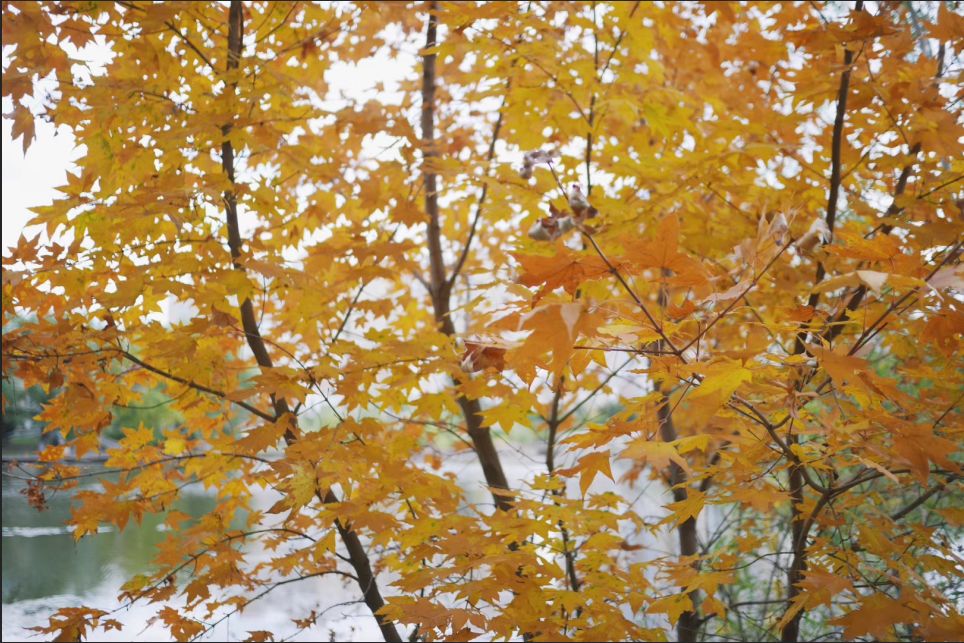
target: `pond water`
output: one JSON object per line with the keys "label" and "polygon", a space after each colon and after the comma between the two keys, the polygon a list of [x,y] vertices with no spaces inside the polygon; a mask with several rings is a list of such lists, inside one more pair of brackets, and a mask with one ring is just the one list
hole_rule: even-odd
{"label": "pond water", "polygon": [[[56,494],[48,498],[48,508],[41,513],[29,506],[21,490],[25,486],[23,481],[4,476],[2,488],[2,641],[38,641],[37,634],[26,628],[47,623],[49,616],[61,607],[87,606],[117,612],[111,616],[125,625],[121,631],[98,632],[87,639],[96,641],[170,640],[170,632],[160,623],[149,623],[158,608],[139,604],[123,608],[117,599],[118,588],[129,578],[150,568],[156,546],[164,537],[160,516],[146,516],[141,524],[129,524],[122,532],[111,526],[102,526],[99,532],[76,542],[65,523],[70,514],[70,494]],[[207,634],[203,640],[216,641],[245,640],[248,631],[265,629],[279,633],[292,632],[291,618],[302,618],[313,609],[353,599],[354,595],[337,580],[320,578],[282,586],[238,615],[233,616]],[[372,617],[357,605],[329,612],[329,618],[289,640],[380,640]],[[213,494],[206,492],[199,486],[185,488],[177,509],[198,517],[215,506]],[[178,608],[178,599],[171,604]]]}
{"label": "pond water", "polygon": [[[117,589],[131,576],[148,571],[157,544],[164,538],[160,517],[147,515],[142,523],[128,525],[122,532],[108,526],[76,543],[64,524],[70,513],[70,496],[62,493],[48,498],[48,509],[40,513],[29,506],[23,493],[24,482],[4,475],[2,490],[2,641],[38,641],[35,633],[25,628],[47,623],[49,616],[61,607],[87,606],[116,612],[110,616],[125,625],[121,631],[95,632],[88,641],[171,640],[169,632],[160,622],[149,624],[158,607],[138,604],[123,608],[117,600]],[[270,630],[282,636],[293,632],[291,618],[304,618],[312,609],[321,612],[330,606],[359,598],[356,586],[345,587],[338,578],[320,577],[282,586],[210,631],[202,640],[215,641],[244,640],[252,630]],[[382,640],[374,620],[364,605],[352,604],[327,610],[316,626],[285,640],[300,641],[337,640]],[[472,454],[466,453],[447,459],[445,469],[456,473],[471,502],[486,502],[488,494],[481,479],[481,471]],[[614,490],[637,500],[636,510],[661,513],[660,505],[670,499],[663,496],[661,484],[647,491],[613,484],[600,475],[591,489],[598,491]],[[502,449],[503,461],[508,479],[525,479],[544,469],[539,454]],[[214,496],[199,486],[186,486],[178,509],[195,516],[204,514],[214,507]],[[670,539],[650,542],[655,550],[664,552],[674,548]],[[268,508],[275,500],[267,496],[256,503]],[[178,608],[184,601],[175,597],[170,606]],[[613,472],[619,477],[621,467],[614,463]]]}
{"label": "pond water", "polygon": [[[4,476],[2,491],[2,600],[4,604],[62,594],[82,594],[116,576],[130,576],[146,569],[155,552],[154,546],[163,539],[160,516],[146,516],[142,524],[120,531],[111,526],[102,526],[98,534],[75,542],[72,533],[64,524],[70,514],[70,495],[56,494],[48,498],[48,509],[40,512],[29,506],[22,494],[23,482]],[[214,499],[205,493],[186,493],[178,508],[193,515],[201,515],[214,507]]]}

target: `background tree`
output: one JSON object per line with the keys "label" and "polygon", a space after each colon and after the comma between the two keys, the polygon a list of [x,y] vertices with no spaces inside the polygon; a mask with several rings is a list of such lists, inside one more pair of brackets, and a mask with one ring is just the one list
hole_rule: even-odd
{"label": "background tree", "polygon": [[[961,371],[956,356],[962,330],[959,71],[963,21],[952,5],[862,4],[445,3],[234,3],[6,3],[4,97],[11,99],[15,133],[29,146],[36,117],[70,127],[86,152],[57,202],[33,209],[45,234],[19,242],[4,259],[3,316],[30,313],[37,320],[3,334],[3,355],[27,383],[63,383],[42,417],[80,453],[96,449],[118,406],[136,404],[162,384],[179,419],[161,433],[129,426],[107,464],[123,473],[100,493],[83,493],[73,517],[77,537],[159,511],[172,529],[153,570],[122,587],[124,600],[153,602],[176,639],[194,638],[281,584],[331,574],[353,582],[387,640],[498,638],[605,640],[858,637],[954,640],[964,627],[957,609]],[[400,81],[340,96],[330,80],[338,69],[355,70],[395,57],[412,66]],[[73,639],[114,623],[103,609],[63,609],[39,630]],[[216,490],[217,508],[197,521],[170,509],[182,488],[195,481]],[[544,466],[513,473],[504,459],[526,426],[545,446]],[[53,446],[44,452],[43,484],[68,489],[78,474]],[[486,496],[444,466],[462,448],[475,453]],[[156,313],[170,299],[192,304],[197,314],[171,328]],[[651,479],[665,483],[664,509],[640,501]],[[334,420],[320,429],[303,421],[315,405],[326,405]],[[92,43],[111,52],[103,68],[84,59]],[[225,427],[242,414],[243,437]],[[180,590],[186,610],[165,605]],[[294,625],[312,627],[316,611]],[[253,641],[284,633],[251,632]],[[618,412],[593,413],[605,401]]]}

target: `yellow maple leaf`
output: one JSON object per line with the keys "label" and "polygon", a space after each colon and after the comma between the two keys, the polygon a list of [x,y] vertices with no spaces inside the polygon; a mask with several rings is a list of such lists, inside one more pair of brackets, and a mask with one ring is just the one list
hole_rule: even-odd
{"label": "yellow maple leaf", "polygon": [[164,454],[174,456],[178,456],[184,453],[187,445],[185,439],[181,436],[173,436],[165,439],[163,450]]}
{"label": "yellow maple leaf", "polygon": [[541,286],[539,296],[560,286],[572,295],[583,282],[609,273],[609,269],[599,257],[577,253],[559,244],[557,253],[551,256],[516,254],[514,255],[522,267],[522,273],[518,279],[519,283],[528,286]]}
{"label": "yellow maple leaf", "polygon": [[579,481],[581,492],[585,494],[598,473],[601,473],[611,480],[614,480],[610,463],[610,456],[608,451],[588,454],[580,458],[578,465],[574,467],[580,471],[580,481]]}
{"label": "yellow maple leaf", "polygon": [[666,613],[670,622],[674,627],[684,612],[692,611],[693,607],[692,601],[689,595],[684,593],[680,593],[658,599],[649,604],[648,611],[655,613]]}
{"label": "yellow maple leaf", "polygon": [[705,503],[705,494],[695,489],[687,489],[687,497],[682,500],[665,505],[672,513],[661,522],[670,522],[677,525],[687,521],[691,518],[696,519],[701,511]]}
{"label": "yellow maple leaf", "polygon": [[300,463],[295,466],[291,476],[288,482],[289,498],[291,499],[293,508],[295,508],[309,504],[314,497],[317,489],[317,479],[314,466],[309,463]]}

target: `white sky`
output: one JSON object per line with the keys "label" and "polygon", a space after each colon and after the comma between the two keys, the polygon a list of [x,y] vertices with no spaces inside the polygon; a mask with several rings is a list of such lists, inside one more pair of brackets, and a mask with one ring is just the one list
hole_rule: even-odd
{"label": "white sky", "polygon": [[67,129],[62,127],[57,134],[51,124],[37,120],[37,137],[24,156],[21,139],[11,140],[12,120],[3,117],[2,124],[2,202],[2,242],[3,250],[15,245],[28,219],[32,217],[29,207],[48,204],[60,194],[53,188],[66,184],[66,174],[71,159],[75,158],[74,139]]}
{"label": "white sky", "polygon": [[[34,216],[27,208],[48,204],[62,195],[53,188],[66,184],[67,169],[74,168],[72,162],[83,155],[75,149],[75,140],[66,126],[55,129],[51,124],[39,119],[35,121],[36,137],[24,155],[21,139],[11,140],[12,120],[4,116],[2,120],[2,252],[16,244],[28,221]],[[325,72],[325,79],[329,85],[328,108],[337,108],[339,95],[364,100],[376,82],[383,82],[384,90],[378,98],[384,101],[400,100],[396,85],[401,80],[419,71],[416,62],[418,46],[404,46],[394,57],[383,53],[360,64],[335,63]],[[93,63],[105,63],[109,57],[107,49],[96,41],[79,51],[66,44],[69,52]],[[380,151],[387,143],[377,136],[367,147],[370,155]],[[12,104],[9,98],[4,98],[2,111],[4,115],[12,111]],[[25,231],[30,237],[39,232],[39,227]],[[9,62],[5,55],[2,60],[5,67]],[[37,101],[28,98],[28,105]]]}

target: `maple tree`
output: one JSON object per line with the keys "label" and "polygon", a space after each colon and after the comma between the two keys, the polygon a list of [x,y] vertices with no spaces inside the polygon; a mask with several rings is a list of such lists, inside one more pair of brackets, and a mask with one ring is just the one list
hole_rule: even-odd
{"label": "maple tree", "polygon": [[[3,372],[55,393],[39,418],[68,439],[44,450],[29,499],[76,486],[83,472],[63,457],[95,452],[118,407],[166,391],[174,420],[160,432],[132,425],[109,455],[101,487],[77,492],[72,522],[76,538],[160,512],[169,530],[152,569],[121,587],[122,601],[150,603],[176,639],[193,639],[280,585],[325,575],[344,576],[387,639],[666,640],[861,638],[957,640],[964,628],[960,611],[961,340],[962,128],[958,81],[964,20],[951,4],[547,2],[309,3],[305,2],[10,2],[3,4],[3,95],[24,150],[33,142],[37,118],[69,128],[85,151],[57,201],[32,209],[43,234],[20,238],[3,259]],[[72,641],[118,623],[103,608],[63,608],[37,630]],[[387,61],[409,61],[409,74],[355,93],[335,92],[331,74]],[[197,518],[177,510],[176,500],[189,483],[214,490],[216,509]],[[446,467],[448,457],[471,451],[488,491],[484,499]],[[545,460],[515,476],[504,459],[533,435]],[[171,300],[193,305],[191,318],[168,322],[161,313]],[[315,610],[292,621],[292,630],[310,628],[320,617]],[[318,404],[332,417],[319,428],[308,421]],[[640,501],[653,481],[660,487],[657,507]],[[249,641],[287,635],[257,630]]]}

